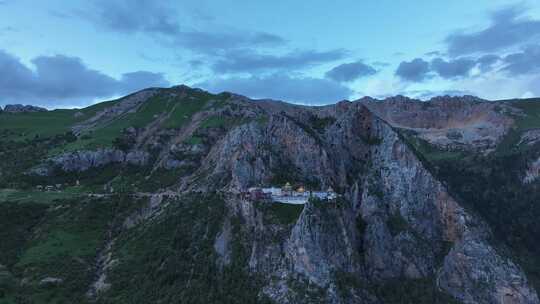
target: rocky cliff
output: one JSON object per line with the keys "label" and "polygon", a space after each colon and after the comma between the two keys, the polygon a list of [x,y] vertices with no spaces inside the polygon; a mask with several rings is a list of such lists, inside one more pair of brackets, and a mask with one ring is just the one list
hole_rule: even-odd
{"label": "rocky cliff", "polygon": [[[491,234],[489,227],[480,219],[467,212],[430,173],[393,128],[359,104],[341,104],[331,111],[336,113],[335,121],[324,133],[315,135],[307,132],[286,116],[271,118],[266,126],[249,125],[238,128],[230,133],[209,155],[206,164],[221,164],[212,170],[209,177],[229,182],[226,187],[243,187],[260,184],[271,179],[273,163],[288,161],[304,176],[309,176],[324,185],[331,185],[344,190],[346,201],[342,206],[308,204],[290,231],[286,231],[278,244],[269,244],[265,241],[259,242],[260,236],[253,236],[250,266],[255,272],[267,274],[271,284],[263,289],[270,297],[282,302],[295,302],[286,283],[287,278],[300,277],[324,290],[327,303],[377,303],[383,300],[367,288],[352,288],[352,298],[342,297],[336,284],[336,276],[345,275],[352,277],[360,287],[396,280],[432,280],[434,288],[464,303],[539,303],[536,293],[530,286],[522,270],[490,244]],[[267,228],[256,221],[247,222],[254,226],[248,229],[264,235]],[[244,211],[243,218],[257,218],[252,211]],[[264,147],[275,147],[278,152],[274,156]]]}
{"label": "rocky cliff", "polygon": [[45,112],[48,110],[47,109],[40,107],[30,105],[14,104],[8,104],[4,107],[3,111],[7,113],[18,113],[39,112]]}
{"label": "rocky cliff", "polygon": [[[79,111],[69,134],[35,142],[36,147],[52,147],[36,161],[25,163],[22,180],[31,185],[44,180],[71,183],[76,179],[91,189],[104,183],[123,189],[120,202],[113,205],[100,227],[103,235],[96,239],[92,253],[76,261],[95,259],[81,285],[80,301],[131,302],[144,295],[148,301],[167,302],[182,299],[189,303],[231,302],[226,294],[256,302],[303,303],[540,303],[536,292],[521,263],[493,232],[493,224],[443,180],[431,154],[424,154],[417,144],[432,145],[429,153],[478,153],[476,157],[495,157],[511,134],[516,143],[525,135],[529,144],[533,131],[517,135],[524,110],[507,103],[490,103],[474,98],[438,98],[425,104],[400,97],[381,101],[366,99],[321,107],[307,107],[266,100],[255,101],[233,94],[213,95],[183,86],[169,89],[149,89],[114,102]],[[315,189],[334,188],[341,198],[330,202],[314,200],[301,207],[250,201],[237,194],[249,187],[279,185],[286,182]],[[50,268],[20,262],[9,267],[29,286],[42,275],[50,278]],[[71,211],[71,216],[80,217],[90,205],[63,204],[49,212]],[[47,244],[48,226],[35,230],[33,245]],[[534,183],[538,170],[527,167],[521,172],[527,183]],[[91,193],[90,197],[117,202],[110,194]],[[54,273],[65,281],[65,273]],[[536,149],[533,142],[526,147]]]}

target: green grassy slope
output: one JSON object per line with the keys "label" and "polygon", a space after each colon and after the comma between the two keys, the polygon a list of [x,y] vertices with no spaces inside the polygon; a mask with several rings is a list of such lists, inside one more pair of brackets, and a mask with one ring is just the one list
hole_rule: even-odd
{"label": "green grassy slope", "polygon": [[[222,267],[217,263],[218,257],[213,246],[217,234],[221,229],[226,212],[223,200],[217,195],[191,195],[170,202],[170,207],[157,219],[132,229],[122,228],[124,219],[145,203],[145,199],[137,200],[129,196],[115,196],[101,199],[61,200],[56,202],[56,208],[48,208],[45,204],[33,202],[0,204],[0,265],[0,303],[86,303],[91,302],[85,295],[95,278],[96,259],[100,251],[111,237],[115,239],[112,256],[116,264],[109,272],[107,281],[115,287],[99,296],[98,303],[170,303],[182,298],[182,303],[265,303],[258,295],[261,281],[247,272],[248,249],[245,245],[240,219],[232,217],[231,263]],[[44,278],[62,279],[60,283],[41,284]],[[23,285],[18,284],[22,279],[27,283]]]}
{"label": "green grassy slope", "polygon": [[522,134],[528,130],[540,128],[540,99],[534,98],[532,99],[527,99],[509,100],[503,101],[519,109],[523,112],[523,115],[513,115],[514,122],[513,126],[500,144],[497,149],[497,153],[502,154],[509,154],[524,147],[517,147]]}
{"label": "green grassy slope", "polygon": [[[109,229],[119,218],[123,219],[128,212],[138,205],[137,201],[127,197],[117,197],[103,199],[64,199],[55,201],[57,208],[50,208],[36,197],[34,201],[1,203],[0,208],[0,262],[4,266],[14,282],[10,284],[0,284],[0,300],[9,303],[11,298],[15,303],[87,303],[85,295],[93,278],[96,257],[108,237]],[[41,282],[46,278],[54,278],[62,280],[59,284]],[[19,282],[23,277],[26,283],[22,286]]]}
{"label": "green grassy slope", "polygon": [[[115,139],[119,137],[124,129],[130,127],[143,128],[158,119],[162,120],[160,124],[162,128],[179,128],[189,121],[193,115],[211,104],[213,107],[223,105],[229,94],[214,95],[203,91],[192,89],[187,89],[187,95],[178,94],[175,88],[161,89],[157,94],[150,98],[137,108],[136,112],[126,113],[117,117],[113,120],[99,124],[93,130],[83,130],[82,135],[76,141],[61,145],[51,151],[51,155],[57,154],[61,152],[83,149],[94,149],[102,147],[111,147]],[[100,103],[82,109],[60,110],[32,113],[1,113],[0,118],[0,132],[3,136],[1,140],[27,141],[37,137],[48,138],[64,134],[71,131],[71,127],[92,117],[99,112],[124,100],[130,95],[119,99]]]}

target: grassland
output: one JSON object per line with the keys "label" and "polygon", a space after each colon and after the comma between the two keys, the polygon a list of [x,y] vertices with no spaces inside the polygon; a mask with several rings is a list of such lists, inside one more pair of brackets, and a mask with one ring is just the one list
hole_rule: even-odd
{"label": "grassland", "polygon": [[41,263],[49,261],[61,256],[78,257],[93,257],[96,253],[96,249],[100,242],[98,235],[94,232],[86,229],[79,231],[68,231],[60,229],[55,229],[55,230],[48,232],[46,236],[36,244],[24,252],[17,265],[19,267],[23,267],[28,265]]}
{"label": "grassland", "polygon": [[540,99],[527,99],[525,100],[508,100],[509,104],[521,110],[524,115],[515,115],[512,117],[514,120],[514,125],[508,132],[498,146],[496,152],[501,155],[506,155],[517,151],[523,147],[517,147],[523,133],[529,130],[540,128]]}
{"label": "grassland", "polygon": [[518,131],[526,131],[531,129],[540,128],[540,99],[528,99],[526,100],[522,100],[511,102],[511,106],[512,105],[522,110],[525,116],[515,117],[516,126],[518,129]]}
{"label": "grassland", "polygon": [[462,151],[454,151],[441,149],[422,139],[417,136],[409,130],[399,130],[400,137],[415,151],[416,155],[425,160],[431,162],[445,160],[460,159],[467,153]]}
{"label": "grassland", "polygon": [[[212,107],[223,106],[228,94],[214,95],[203,91],[191,90],[188,95],[183,97],[171,95],[166,91],[157,94],[147,100],[134,112],[125,113],[110,121],[104,121],[95,128],[85,131],[76,140],[54,148],[49,151],[49,156],[55,155],[64,152],[86,149],[93,150],[93,149],[111,147],[115,139],[121,136],[123,130],[130,127],[141,128],[147,127],[151,123],[161,118],[161,127],[168,128],[180,128],[186,124],[194,114],[211,104]],[[31,113],[3,113],[0,117],[0,132],[3,136],[2,140],[11,140],[22,141],[31,140],[37,137],[48,138],[70,132],[72,126],[94,116],[98,112],[123,100],[123,98],[117,100],[107,101],[81,109],[68,109]]]}
{"label": "grassland", "polygon": [[14,113],[3,113],[0,117],[0,131],[9,130],[12,136],[3,139],[22,140],[31,139],[37,136],[42,137],[50,137],[68,132],[73,125],[91,117],[101,110],[114,104],[116,100],[99,103],[82,109],[60,109],[44,112]]}
{"label": "grassland", "polygon": [[0,189],[0,203],[4,203],[8,202],[13,203],[26,203],[33,202],[43,204],[49,204],[53,203],[58,200],[70,199],[80,197],[84,195],[81,188],[77,187],[72,187],[74,188],[69,188],[62,191],[52,191],[48,192],[38,191],[30,191],[11,189]]}
{"label": "grassland", "polygon": [[210,101],[213,101],[213,107],[219,106],[223,106],[228,95],[224,94],[217,95],[213,95],[206,92],[193,91],[191,96],[183,99],[181,103],[174,107],[170,113],[167,119],[164,121],[162,126],[166,128],[181,128],[184,124],[188,122],[194,114],[204,109],[205,107],[210,105]]}
{"label": "grassland", "polygon": [[[93,278],[95,260],[106,239],[109,226],[117,216],[123,218],[136,207],[140,206],[139,201],[128,197],[117,196],[104,199],[62,199],[57,207],[52,208],[43,204],[30,202],[24,203],[0,204],[0,220],[2,224],[0,250],[0,263],[6,266],[9,274],[18,280],[24,277],[26,281],[25,285],[15,284],[8,286],[0,286],[0,299],[18,299],[17,303],[87,303],[85,294]],[[45,285],[39,282],[47,277],[62,279],[62,283]]]}
{"label": "grassland", "polygon": [[75,110],[53,110],[55,111],[28,113],[6,113],[0,115],[0,131],[9,130],[12,135],[5,139],[19,140],[32,139],[37,136],[42,137],[49,137],[67,132],[72,124],[76,123],[77,119],[74,115]]}

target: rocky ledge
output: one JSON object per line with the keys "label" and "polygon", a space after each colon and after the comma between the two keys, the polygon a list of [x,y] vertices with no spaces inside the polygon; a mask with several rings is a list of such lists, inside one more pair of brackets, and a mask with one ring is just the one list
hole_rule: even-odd
{"label": "rocky ledge", "polygon": [[29,105],[15,104],[9,104],[4,107],[3,112],[11,113],[15,113],[36,112],[44,112],[49,111],[46,109],[41,107]]}

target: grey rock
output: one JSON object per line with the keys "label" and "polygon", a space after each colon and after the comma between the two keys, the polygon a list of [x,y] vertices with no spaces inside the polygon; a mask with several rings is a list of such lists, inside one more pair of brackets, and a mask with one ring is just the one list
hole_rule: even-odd
{"label": "grey rock", "polygon": [[9,104],[4,107],[4,111],[8,113],[14,113],[35,112],[44,112],[48,111],[47,109],[40,107],[30,105],[14,104]]}
{"label": "grey rock", "polygon": [[[255,273],[264,275],[269,283],[262,289],[265,294],[280,303],[295,303],[296,296],[288,285],[290,278],[325,290],[325,303],[380,303],[379,299],[368,289],[351,287],[353,298],[343,298],[336,288],[336,274],[343,273],[364,284],[382,284],[389,281],[434,278],[437,289],[465,303],[540,303],[536,293],[530,286],[523,271],[507,257],[496,251],[490,243],[491,229],[480,219],[470,214],[450,195],[445,187],[427,170],[419,159],[401,139],[391,125],[378,118],[362,104],[345,102],[320,111],[335,116],[335,122],[327,127],[323,133],[315,134],[300,126],[306,122],[302,116],[311,114],[300,110],[292,117],[274,114],[265,125],[251,123],[237,127],[227,133],[209,152],[198,171],[193,174],[200,179],[185,180],[185,189],[243,189],[248,186],[268,183],[275,169],[287,161],[303,176],[310,176],[324,186],[331,185],[344,190],[343,194],[351,204],[340,207],[306,205],[297,221],[289,226],[270,225],[262,220],[262,215],[248,202],[233,200],[229,203],[246,221],[244,229],[250,233],[250,269]],[[359,216],[365,224],[365,231],[361,232],[355,227]],[[217,250],[224,254],[221,236],[216,241]]]}
{"label": "grey rock", "polygon": [[88,150],[84,150],[66,153],[50,158],[45,162],[31,169],[28,173],[42,176],[46,176],[51,174],[56,166],[66,172],[81,172],[93,168],[115,163],[127,164],[141,166],[146,164],[150,157],[147,151],[131,151],[127,153],[116,149],[106,148],[92,151]]}
{"label": "grey rock", "polygon": [[47,277],[41,280],[40,279],[39,285],[43,286],[50,285],[57,285],[63,283],[63,279],[59,278],[51,277]]}
{"label": "grey rock", "polygon": [[531,146],[539,142],[540,142],[540,129],[533,129],[527,131],[522,134],[519,142],[518,145],[524,145]]}

